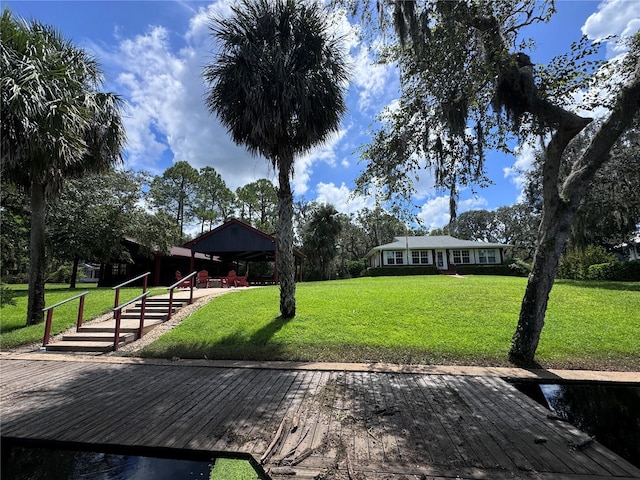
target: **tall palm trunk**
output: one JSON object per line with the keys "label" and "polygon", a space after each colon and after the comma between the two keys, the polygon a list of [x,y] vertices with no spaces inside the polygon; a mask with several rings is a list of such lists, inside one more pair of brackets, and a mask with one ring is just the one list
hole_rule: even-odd
{"label": "tall palm trunk", "polygon": [[[282,318],[287,319],[294,318],[296,309],[295,292],[296,287],[295,282],[295,259],[293,253],[293,196],[291,190],[289,175],[290,168],[283,168],[281,164],[279,170],[278,209],[279,216],[278,221],[277,262],[278,278],[280,286],[280,310]],[[292,165],[293,159],[287,164]]]}
{"label": "tall palm trunk", "polygon": [[43,322],[43,310],[45,306],[44,284],[45,262],[45,185],[42,183],[32,183],[30,188],[31,204],[30,258],[28,286],[29,292],[26,325],[31,325]]}

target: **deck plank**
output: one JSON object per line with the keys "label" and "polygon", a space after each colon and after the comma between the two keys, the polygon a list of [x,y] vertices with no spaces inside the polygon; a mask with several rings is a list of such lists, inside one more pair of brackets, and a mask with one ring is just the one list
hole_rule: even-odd
{"label": "deck plank", "polygon": [[67,362],[52,360],[29,361],[0,359],[2,402],[0,406],[2,436],[92,443],[202,449],[218,452],[246,452],[258,459],[266,450],[280,424],[287,421],[281,445],[265,466],[279,479],[276,472],[287,452],[293,451],[288,461],[307,450],[312,454],[293,467],[301,479],[333,472],[347,478],[347,458],[357,476],[368,479],[433,478],[525,478],[577,480],[640,478],[640,470],[596,442],[582,451],[569,447],[588,437],[573,426],[546,418],[548,412],[499,378],[392,372],[332,371],[229,367],[155,362],[130,364],[93,361]]}

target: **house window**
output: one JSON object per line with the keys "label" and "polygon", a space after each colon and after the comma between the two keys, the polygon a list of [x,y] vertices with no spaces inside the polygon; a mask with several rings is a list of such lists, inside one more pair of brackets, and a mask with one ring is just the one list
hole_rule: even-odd
{"label": "house window", "polygon": [[478,251],[478,255],[479,263],[483,264],[490,263],[496,263],[496,257],[495,250],[491,249],[492,250],[486,250],[482,249]]}
{"label": "house window", "polygon": [[401,251],[388,251],[387,254],[387,264],[390,265],[400,265],[404,263],[403,260],[403,252]]}
{"label": "house window", "polygon": [[429,258],[428,251],[424,250],[420,250],[418,251],[412,251],[412,261],[411,259],[412,264],[429,264]]}
{"label": "house window", "polygon": [[453,263],[458,264],[467,264],[471,263],[470,260],[470,254],[469,250],[453,250]]}
{"label": "house window", "polygon": [[126,269],[127,265],[125,264],[113,264],[112,267],[112,275],[115,276],[125,276],[126,274]]}

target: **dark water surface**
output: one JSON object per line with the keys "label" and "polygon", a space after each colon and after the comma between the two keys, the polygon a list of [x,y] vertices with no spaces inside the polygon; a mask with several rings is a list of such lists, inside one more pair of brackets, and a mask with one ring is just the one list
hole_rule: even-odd
{"label": "dark water surface", "polygon": [[596,384],[552,384],[514,383],[515,387],[550,410],[556,415],[566,420],[636,466],[640,467],[640,387]]}
{"label": "dark water surface", "polygon": [[[167,458],[144,455],[109,453],[79,449],[56,448],[47,443],[30,442],[26,444],[18,443],[3,439],[0,478],[4,480],[209,480],[215,464],[215,458],[209,454],[210,459],[203,459],[203,455],[184,454],[186,458]],[[257,473],[252,478],[268,478]],[[174,455],[179,455],[179,451]]]}

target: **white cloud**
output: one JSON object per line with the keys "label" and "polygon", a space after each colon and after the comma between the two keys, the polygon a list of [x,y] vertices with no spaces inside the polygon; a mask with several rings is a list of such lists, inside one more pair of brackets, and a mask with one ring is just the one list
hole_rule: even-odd
{"label": "white cloud", "polygon": [[397,72],[395,66],[379,64],[374,62],[367,47],[361,44],[353,56],[352,83],[358,91],[359,98],[358,105],[359,110],[366,112],[372,112],[376,113],[381,110],[380,97],[391,92],[397,95]]}
{"label": "white cloud", "polygon": [[270,175],[269,163],[262,158],[252,158],[244,148],[234,144],[227,132],[216,117],[207,111],[204,101],[207,89],[201,75],[203,66],[211,57],[209,49],[210,42],[206,24],[208,16],[214,8],[215,4],[207,9],[200,8],[190,23],[190,29],[184,37],[189,41],[176,53],[169,43],[174,34],[161,27],[152,27],[143,34],[131,38],[121,39],[113,51],[100,51],[100,57],[113,65],[119,72],[116,82],[118,90],[128,102],[125,121],[128,139],[125,155],[127,167],[147,170],[157,175],[166,168],[167,155],[175,161],[185,160],[194,167],[213,166],[222,176],[231,189]]}
{"label": "white cloud", "polygon": [[[450,219],[449,208],[449,196],[440,196],[431,199],[422,205],[417,216],[421,221],[424,226],[431,230],[444,227],[448,224]],[[473,197],[471,198],[462,200],[458,202],[458,214],[483,207],[489,203],[483,197]]]}
{"label": "white cloud", "polygon": [[325,143],[313,149],[308,153],[296,158],[294,168],[294,177],[292,183],[295,195],[304,195],[309,188],[308,184],[315,164],[321,162],[332,168],[335,167],[337,157],[336,150],[340,143],[347,133],[348,129],[341,129],[327,139]]}
{"label": "white cloud", "polygon": [[535,147],[530,144],[524,144],[524,145],[516,147],[515,152],[516,160],[511,167],[506,167],[503,169],[504,177],[521,190],[516,202],[520,202],[524,201],[524,196],[523,187],[525,186],[526,178],[526,173],[532,169],[534,164],[537,151]]}
{"label": "white cloud", "polygon": [[[243,147],[235,145],[217,118],[209,113],[205,105],[207,88],[202,77],[203,66],[214,59],[214,46],[209,27],[211,16],[229,16],[232,0],[219,0],[212,4],[195,10],[186,32],[171,32],[161,26],[151,27],[144,33],[131,38],[119,38],[116,47],[109,51],[96,47],[101,58],[111,64],[118,73],[116,90],[122,94],[128,105],[125,122],[129,141],[125,154],[127,167],[146,170],[159,175],[167,166],[167,159],[188,161],[193,167],[214,166],[232,190],[262,177],[274,179],[274,172],[268,161],[261,157],[251,157]],[[297,195],[306,194],[313,171],[320,164],[333,168],[339,163],[346,168],[350,165],[349,159],[337,154],[338,147],[342,149],[349,127],[344,127],[322,145],[296,160],[292,185]],[[351,49],[359,45],[359,41],[344,14],[337,14],[336,31],[344,36],[347,48]],[[369,80],[357,82],[358,88],[375,92],[384,92],[382,85],[371,80],[372,74],[365,74]],[[184,41],[183,46],[175,47],[176,35]],[[358,72],[364,72],[365,65],[358,65]]]}
{"label": "white cloud", "polygon": [[[588,17],[582,28],[582,33],[594,40],[601,40],[611,35],[616,35],[619,37],[627,37],[632,35],[640,29],[640,9],[637,0],[606,0],[599,4],[597,11]],[[607,42],[607,58],[612,58],[624,52],[624,47],[616,43],[615,40]]]}
{"label": "white cloud", "polygon": [[352,191],[342,182],[339,188],[333,182],[327,183],[319,182],[316,187],[317,197],[315,201],[322,204],[331,204],[340,212],[348,215],[356,213],[366,207],[370,209],[375,208],[375,200],[371,197],[366,197],[358,196],[352,197]]}

